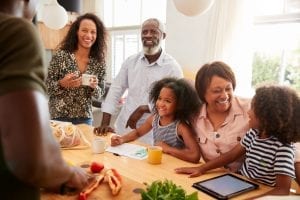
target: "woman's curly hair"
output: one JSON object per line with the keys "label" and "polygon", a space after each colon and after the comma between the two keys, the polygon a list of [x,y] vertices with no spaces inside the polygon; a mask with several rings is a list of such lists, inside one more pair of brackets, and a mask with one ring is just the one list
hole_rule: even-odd
{"label": "woman's curly hair", "polygon": [[270,136],[272,135],[278,138],[279,141],[283,143],[289,143],[293,142],[300,141],[300,101],[299,97],[295,91],[290,88],[283,86],[269,85],[271,86],[263,86],[256,89],[256,93],[252,101],[252,106],[255,114],[259,122],[259,131],[265,133]]}
{"label": "woman's curly hair", "polygon": [[169,88],[173,91],[175,96],[176,96],[176,104],[175,119],[188,124],[192,123],[192,122],[198,114],[201,106],[201,102],[197,95],[197,94],[194,88],[191,83],[184,79],[179,79],[171,77],[167,77],[153,83],[151,89],[149,99],[151,103],[153,103],[154,107],[153,109],[154,113],[158,112],[156,107],[155,104],[159,97],[161,89],[164,88]]}
{"label": "woman's curly hair", "polygon": [[95,23],[97,31],[96,41],[95,42],[92,46],[90,52],[90,56],[95,59],[99,62],[101,63],[105,62],[105,58],[107,50],[107,31],[102,21],[95,15],[91,13],[86,13],[86,14],[79,16],[72,24],[67,34],[61,43],[59,48],[73,53],[74,52],[78,49],[78,40],[77,33],[79,29],[81,21],[85,19],[87,19],[91,20]]}

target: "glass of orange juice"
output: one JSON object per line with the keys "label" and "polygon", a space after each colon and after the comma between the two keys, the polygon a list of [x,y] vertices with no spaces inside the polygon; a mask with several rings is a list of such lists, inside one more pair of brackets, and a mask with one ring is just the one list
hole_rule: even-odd
{"label": "glass of orange juice", "polygon": [[147,148],[148,152],[148,157],[147,159],[148,163],[153,164],[160,164],[162,160],[162,148],[159,146],[151,146]]}

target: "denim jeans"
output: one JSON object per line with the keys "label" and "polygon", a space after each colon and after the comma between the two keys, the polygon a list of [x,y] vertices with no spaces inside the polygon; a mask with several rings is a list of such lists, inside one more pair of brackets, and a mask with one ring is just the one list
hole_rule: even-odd
{"label": "denim jeans", "polygon": [[70,122],[73,124],[85,124],[92,125],[93,120],[91,119],[93,118],[69,118],[62,117],[58,118],[54,118],[53,120],[61,121]]}

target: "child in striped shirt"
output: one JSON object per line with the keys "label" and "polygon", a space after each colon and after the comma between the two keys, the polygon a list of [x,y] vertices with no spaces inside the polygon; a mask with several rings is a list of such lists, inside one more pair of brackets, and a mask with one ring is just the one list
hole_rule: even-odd
{"label": "child in striped shirt", "polygon": [[240,170],[241,174],[249,178],[270,186],[275,187],[266,194],[271,195],[285,195],[289,194],[292,179],[295,178],[294,159],[294,147],[292,143],[300,140],[300,101],[299,97],[295,91],[287,87],[274,85],[272,86],[265,86],[258,88],[252,101],[251,108],[248,112],[249,118],[249,125],[251,128],[246,134],[239,144],[233,149],[217,158],[208,162],[200,167],[188,167],[174,169],[178,173],[190,174],[190,178],[203,174],[207,171],[215,168],[223,166],[233,161],[240,156],[245,155],[245,160]]}
{"label": "child in striped shirt", "polygon": [[123,143],[132,141],[148,133],[152,128],[154,144],[162,147],[163,152],[178,158],[189,162],[198,163],[200,159],[200,149],[196,139],[196,136],[191,126],[191,121],[197,116],[201,103],[194,89],[185,79],[169,78],[163,78],[153,84],[150,93],[150,101],[155,104],[152,115],[146,119],[145,123],[139,127],[124,135],[114,135],[111,139],[111,145],[114,146],[119,145]]}
{"label": "child in striped shirt", "polygon": [[295,156],[295,170],[296,180],[299,186],[300,186],[300,142],[298,142],[296,143],[295,144],[296,151]]}

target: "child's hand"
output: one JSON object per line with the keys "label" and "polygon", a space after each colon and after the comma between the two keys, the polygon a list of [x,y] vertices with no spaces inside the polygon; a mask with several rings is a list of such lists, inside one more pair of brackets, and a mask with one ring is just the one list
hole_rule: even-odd
{"label": "child's hand", "polygon": [[111,138],[111,146],[115,146],[120,145],[123,143],[123,140],[121,136],[117,135],[113,135]]}
{"label": "child's hand", "polygon": [[189,174],[189,177],[196,177],[201,175],[205,173],[205,171],[203,171],[201,167],[183,167],[181,168],[176,168],[175,171],[176,173],[181,174]]}
{"label": "child's hand", "polygon": [[158,141],[160,142],[155,143],[155,146],[160,146],[162,148],[163,152],[164,153],[168,153],[168,151],[169,145],[162,141]]}

